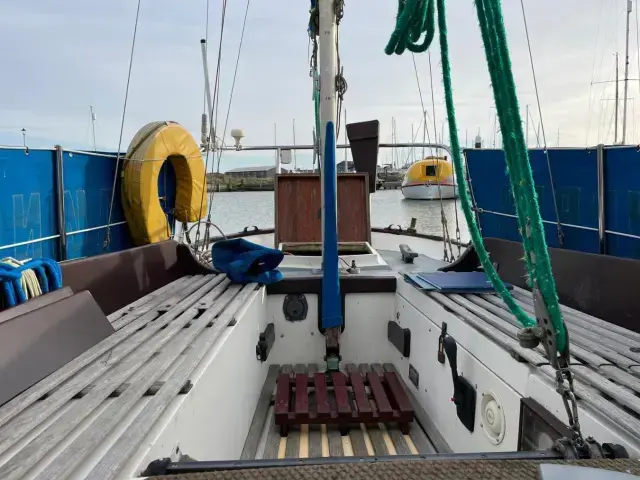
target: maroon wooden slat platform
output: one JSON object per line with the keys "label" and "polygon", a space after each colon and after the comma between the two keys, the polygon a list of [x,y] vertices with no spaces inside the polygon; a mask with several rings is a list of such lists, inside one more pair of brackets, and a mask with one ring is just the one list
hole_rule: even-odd
{"label": "maroon wooden slat platform", "polygon": [[364,373],[352,371],[348,373],[333,373],[329,375],[322,373],[282,373],[277,377],[275,401],[275,422],[280,428],[281,436],[287,436],[290,427],[307,424],[327,424],[340,426],[342,433],[346,433],[349,424],[397,422],[403,434],[409,434],[409,425],[414,419],[413,408],[400,380],[395,372],[368,372]]}

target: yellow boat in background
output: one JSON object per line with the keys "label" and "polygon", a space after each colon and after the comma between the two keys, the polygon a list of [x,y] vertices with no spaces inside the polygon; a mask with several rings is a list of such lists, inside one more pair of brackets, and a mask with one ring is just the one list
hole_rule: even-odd
{"label": "yellow boat in background", "polygon": [[423,160],[416,162],[409,167],[404,177],[401,187],[402,192],[405,198],[410,199],[430,200],[439,199],[450,199],[457,198],[458,194],[457,186],[455,180],[452,163],[445,157],[428,157]]}

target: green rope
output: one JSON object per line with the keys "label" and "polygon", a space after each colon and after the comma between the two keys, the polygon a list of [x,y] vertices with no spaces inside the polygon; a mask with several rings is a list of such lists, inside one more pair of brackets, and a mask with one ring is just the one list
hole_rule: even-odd
{"label": "green rope", "polygon": [[[435,0],[398,0],[398,10],[396,27],[384,51],[389,55],[393,53],[401,54],[407,49],[412,52],[417,53],[426,51],[432,42],[435,31]],[[417,43],[424,32],[425,36],[422,43]]]}
{"label": "green rope", "polygon": [[[506,163],[517,213],[518,227],[523,239],[524,257],[526,269],[529,275],[528,284],[539,289],[544,299],[556,336],[558,351],[562,353],[567,345],[567,336],[560,310],[530,165],[524,137],[502,15],[500,0],[476,0],[476,8],[494,95],[494,99],[502,131]],[[426,45],[425,51],[434,37],[435,25],[429,22],[429,15],[433,19],[433,4],[437,2],[437,16],[445,98],[454,168],[458,182],[461,203],[472,241],[485,272],[494,287],[518,321],[525,327],[533,327],[538,324],[521,309],[503,283],[489,258],[474,214],[467,181],[463,167],[453,98],[445,6],[445,0],[399,0],[399,5],[396,27],[385,50],[387,54],[400,54],[406,49],[413,51]],[[425,36],[425,41],[416,47],[418,27]]]}

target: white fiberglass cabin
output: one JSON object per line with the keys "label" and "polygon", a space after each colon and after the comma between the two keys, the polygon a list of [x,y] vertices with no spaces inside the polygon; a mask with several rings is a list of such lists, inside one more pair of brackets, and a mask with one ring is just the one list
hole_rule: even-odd
{"label": "white fiberglass cabin", "polygon": [[[338,174],[339,302],[327,304],[319,219],[308,213],[319,211],[319,175],[279,175],[276,179],[276,230],[245,232],[233,236],[286,252],[279,268],[284,278],[268,285],[233,283],[228,276],[196,261],[189,246],[170,241],[61,264],[65,287],[0,313],[0,479],[84,479],[180,478],[440,478],[468,478],[534,478],[560,460],[634,474],[640,471],[640,334],[613,322],[638,312],[632,298],[617,293],[622,272],[637,276],[638,262],[550,249],[561,301],[583,309],[564,307],[564,318],[569,330],[581,444],[569,426],[562,396],[556,391],[555,374],[541,347],[525,349],[517,341],[518,326],[501,299],[476,276],[481,274],[473,247],[457,246],[455,263],[442,262],[443,243],[409,230],[371,229],[369,223],[369,182],[366,173]],[[521,245],[485,238],[488,249],[521,308],[533,314],[533,300],[524,283]],[[326,327],[327,308],[337,311],[342,323]],[[296,211],[288,208],[295,196]]]}

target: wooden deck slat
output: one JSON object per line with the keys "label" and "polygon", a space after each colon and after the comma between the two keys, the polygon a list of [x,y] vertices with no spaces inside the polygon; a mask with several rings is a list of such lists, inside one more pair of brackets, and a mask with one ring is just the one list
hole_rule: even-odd
{"label": "wooden deck slat", "polygon": [[297,429],[292,429],[286,438],[286,443],[285,458],[299,458],[300,440],[301,432]]}
{"label": "wooden deck slat", "polygon": [[393,412],[391,405],[380,379],[380,376],[376,373],[371,372],[367,376],[372,393],[374,399],[376,403],[378,412],[381,417],[384,416],[391,415]]}
{"label": "wooden deck slat", "polygon": [[[570,334],[571,347],[579,346],[598,355],[623,368],[628,368],[634,365],[640,365],[640,355],[629,351],[630,346],[636,345],[640,346],[640,343],[633,341],[620,343],[615,340],[608,339],[606,336],[591,332],[585,328],[566,319]],[[519,326],[504,304],[501,299],[491,295],[466,295],[469,300],[483,308],[490,311],[519,328]],[[534,312],[533,306],[527,304],[520,300],[516,300],[516,303],[528,313],[533,314]]]}
{"label": "wooden deck slat", "polygon": [[309,458],[323,458],[322,449],[322,442],[321,425],[309,425]]}
{"label": "wooden deck slat", "polygon": [[316,373],[314,376],[315,396],[316,408],[318,418],[328,418],[330,415],[330,407],[328,394],[325,377],[325,373]]}
{"label": "wooden deck slat", "polygon": [[[88,385],[94,382],[120,360],[136,350],[159,330],[185,312],[203,295],[213,288],[221,279],[204,277],[188,288],[189,296],[185,298],[175,298],[177,304],[165,314],[158,318],[155,312],[149,312],[118,331],[21,394],[0,408],[0,424],[4,426],[0,431],[0,452],[4,451],[43,421],[48,418],[74,396]],[[63,385],[51,395],[30,409],[28,415],[16,416],[39,399],[83,368],[82,372]],[[101,361],[94,361],[101,357]],[[14,420],[4,427],[12,419]]]}
{"label": "wooden deck slat", "polygon": [[269,413],[273,413],[267,419],[268,424],[268,428],[266,432],[265,446],[262,455],[262,459],[276,459],[279,447],[281,437],[280,435],[279,428],[275,425],[275,421],[272,408]]}
{"label": "wooden deck slat", "polygon": [[270,407],[270,400],[275,388],[277,378],[280,370],[278,365],[271,365],[269,369],[259,397],[250,428],[246,438],[244,446],[240,458],[241,460],[256,459],[258,447],[265,423],[269,421],[268,414]]}
{"label": "wooden deck slat", "polygon": [[[577,370],[583,381],[592,385],[618,402],[636,412],[640,412],[640,401],[631,390],[627,389],[629,382],[625,371],[636,363],[631,354],[625,356],[583,336],[583,331],[570,330],[571,347],[575,354],[597,370]],[[501,299],[485,296],[486,299],[478,296],[468,295],[469,299],[477,304],[477,308],[484,306],[499,314],[504,320],[514,321],[511,316],[500,303]],[[622,386],[617,385],[609,381],[598,373],[598,369],[604,366],[602,357],[610,360],[616,365],[611,365],[612,368],[623,367],[624,369],[618,369],[619,375],[612,374],[612,369],[607,370],[609,375],[624,379],[620,382]],[[585,368],[578,365],[574,365],[574,369]],[[515,331],[510,335],[515,338]],[[465,306],[466,299],[461,304]],[[455,300],[457,296],[450,296]],[[622,351],[622,347],[617,350]]]}
{"label": "wooden deck slat", "polygon": [[[419,429],[424,431],[426,435],[430,440],[433,450],[425,453],[452,453],[452,450],[433,421],[420,404],[411,389],[413,386],[407,386],[393,364],[384,364],[384,370],[388,372],[392,372],[396,373],[401,384],[414,409],[414,415],[420,425]],[[411,427],[413,432],[415,423]]]}
{"label": "wooden deck slat", "polygon": [[407,414],[413,415],[413,409],[411,403],[405,393],[404,389],[400,383],[398,378],[396,374],[391,372],[385,372],[384,377],[392,393],[400,411]]}
{"label": "wooden deck slat", "polygon": [[137,318],[138,318],[161,305],[166,305],[166,300],[190,285],[198,281],[198,276],[192,277],[183,277],[173,282],[166,285],[160,289],[150,293],[132,304],[128,305],[117,311],[111,314],[107,317],[117,331]]}
{"label": "wooden deck slat", "polygon": [[[559,305],[563,314],[570,321],[577,319],[586,321],[591,325],[597,326],[611,332],[617,333],[626,337],[640,342],[640,333],[631,331],[620,326],[611,323],[564,305]],[[531,292],[516,286],[513,289],[514,296],[521,298],[533,306],[533,300]]]}
{"label": "wooden deck slat", "polygon": [[339,457],[343,456],[343,451],[342,440],[340,432],[336,428],[331,426],[327,426],[327,433],[330,453],[330,457]]}
{"label": "wooden deck slat", "polygon": [[295,409],[294,411],[296,415],[308,416],[309,414],[308,382],[308,377],[306,373],[297,373],[295,379],[296,384],[295,401]]}
{"label": "wooden deck slat", "polygon": [[[630,348],[640,348],[640,342],[636,341],[625,336],[607,332],[605,328],[588,328],[588,322],[581,321],[577,322],[569,319],[565,319],[570,333],[570,339],[572,343],[577,343],[591,349],[595,352],[604,351],[612,352],[627,359],[621,362],[630,361],[640,364],[640,353],[630,352]],[[534,315],[534,307],[526,304],[518,300],[515,301],[527,312]]]}
{"label": "wooden deck slat", "polygon": [[374,455],[379,456],[384,456],[391,455],[387,446],[384,440],[384,433],[377,424],[372,426],[367,426],[366,430],[369,437],[371,441],[372,446],[374,450]]}
{"label": "wooden deck slat", "polygon": [[252,299],[258,295],[257,284],[253,283],[244,286],[240,292],[217,319],[214,325],[206,330],[206,334],[201,336],[194,342],[193,347],[185,356],[176,369],[167,380],[163,388],[146,404],[127,429],[91,471],[88,477],[108,480],[115,477],[143,440],[147,433],[145,426],[154,424],[174,399],[184,380],[190,376],[201,361],[207,354],[223,331],[229,328],[229,324],[235,317],[238,312],[251,303]]}
{"label": "wooden deck slat", "polygon": [[[196,307],[190,310],[156,335],[151,343],[142,347],[114,368],[110,375],[85,397],[80,400],[41,435],[3,466],[10,471],[14,464],[19,465],[18,471],[23,473],[31,462],[37,461],[60,442],[64,436],[101,405],[104,400],[118,383],[135,372],[129,380],[131,385],[92,422],[92,428],[84,431],[51,462],[40,477],[41,480],[60,478],[66,470],[74,467],[77,462],[96,449],[99,444],[131,410],[154,381],[164,372],[174,364],[185,348],[193,342],[213,319],[226,308],[240,290],[239,286],[233,285],[227,289],[230,282],[226,279],[199,300],[203,306],[212,306],[196,320],[192,320],[197,312]],[[146,363],[140,363],[145,360],[142,353],[145,349],[149,352],[157,351],[157,346],[151,346],[163,338],[166,345],[162,351]],[[188,322],[192,322],[191,327],[180,336],[176,335]]]}
{"label": "wooden deck slat", "polygon": [[358,372],[354,373],[350,373],[349,375],[355,399],[357,409],[361,415],[361,418],[364,422],[373,418],[372,412],[366,392],[364,382],[362,376]]}
{"label": "wooden deck slat", "polygon": [[598,368],[598,372],[602,374],[603,377],[611,379],[617,383],[633,390],[638,394],[640,394],[640,378],[618,368],[614,366],[606,365]]}
{"label": "wooden deck slat", "polygon": [[277,380],[277,386],[274,406],[276,418],[282,417],[286,418],[288,417],[290,402],[290,391],[289,382],[290,376],[286,373],[280,373]]}
{"label": "wooden deck slat", "polygon": [[369,456],[364,436],[362,429],[357,426],[351,428],[348,435],[351,441],[351,443],[355,456],[360,456],[365,457]]}
{"label": "wooden deck slat", "polygon": [[334,392],[337,406],[338,416],[351,416],[351,409],[348,394],[345,378],[344,374],[337,372],[339,373],[333,373],[331,374],[334,387]]}

